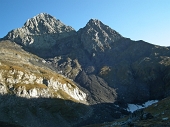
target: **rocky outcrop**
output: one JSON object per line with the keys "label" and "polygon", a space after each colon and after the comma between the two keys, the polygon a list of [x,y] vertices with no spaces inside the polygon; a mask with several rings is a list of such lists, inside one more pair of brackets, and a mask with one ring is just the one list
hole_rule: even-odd
{"label": "rocky outcrop", "polygon": [[47,59],[47,64],[51,65],[56,68],[56,71],[61,74],[62,74],[71,79],[75,80],[75,79],[77,76],[82,70],[81,66],[77,59],[73,59],[72,61],[72,59],[68,57],[69,58],[64,59],[60,56],[58,57],[56,57]]}
{"label": "rocky outcrop", "polygon": [[[10,69],[9,71],[3,70],[0,71],[0,79],[1,81],[0,94],[3,94],[12,93],[20,97],[32,98],[43,97],[52,98],[50,97],[54,97],[66,99],[60,95],[62,91],[68,95],[68,99],[69,97],[69,96],[75,99],[75,100],[82,101],[82,102],[86,100],[86,94],[79,90],[78,87],[71,85],[73,84],[66,83],[62,83],[52,77],[49,80],[41,77],[38,77],[33,74],[28,74],[21,71],[18,71],[13,69],[12,72]],[[60,93],[57,92],[60,91]],[[9,77],[6,77],[7,76]]]}
{"label": "rocky outcrop", "polygon": [[27,21],[22,28],[19,28],[11,31],[6,35],[5,39],[9,39],[18,43],[24,46],[30,47],[41,50],[41,49],[46,50],[44,49],[49,49],[56,44],[56,41],[61,39],[75,34],[75,30],[72,27],[64,25],[61,21],[56,19],[50,15],[46,13],[41,13],[28,20]]}
{"label": "rocky outcrop", "polygon": [[[86,103],[86,94],[82,91],[69,79],[61,75],[54,72],[48,68],[46,68],[44,64],[42,59],[37,57],[35,60],[33,57],[36,57],[20,49],[18,45],[15,45],[14,43],[7,41],[9,42],[1,42],[0,53],[4,55],[2,55],[0,57],[1,62],[0,67],[0,93],[1,95],[8,94],[12,94],[16,95],[20,97],[31,98],[40,98],[38,97],[51,98],[55,97],[57,98],[66,99],[76,101],[83,103]],[[3,43],[7,44],[5,45],[7,46],[3,46]],[[19,64],[19,61],[23,61],[21,62]],[[10,51],[8,48],[10,48],[11,47]],[[12,48],[13,45],[13,50]]]}
{"label": "rocky outcrop", "polygon": [[84,71],[80,73],[78,77],[77,75],[76,82],[77,82],[84,88],[89,91],[87,99],[90,104],[101,103],[107,102],[108,103],[114,103],[116,101],[117,95],[116,90],[108,86],[108,84],[101,78],[92,74],[86,74]]}
{"label": "rocky outcrop", "polygon": [[123,37],[119,34],[119,33],[110,28],[109,26],[105,25],[100,21],[96,19],[91,19],[86,25],[86,26],[78,31],[81,41],[83,44],[84,49],[88,51],[91,55],[95,56],[96,53],[100,52],[104,52],[106,50],[111,49],[111,44]]}

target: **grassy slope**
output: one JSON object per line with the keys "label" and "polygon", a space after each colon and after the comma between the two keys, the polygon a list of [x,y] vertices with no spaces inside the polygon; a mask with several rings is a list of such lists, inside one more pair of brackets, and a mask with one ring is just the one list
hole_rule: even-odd
{"label": "grassy slope", "polygon": [[[46,66],[46,65],[42,63],[42,59],[34,55],[24,51],[21,47],[9,41],[1,41],[0,44],[0,70],[2,70],[5,72],[3,76],[7,78],[8,76],[9,78],[9,74],[8,72],[13,70],[18,71],[19,71],[30,74],[30,73],[35,75],[38,79],[38,77],[43,77],[43,78],[48,80],[48,79],[52,78],[63,84],[71,84],[72,89],[73,88],[77,87],[76,86],[72,81],[67,78],[62,76],[62,75],[56,73],[47,67]],[[14,87],[25,86],[27,90],[34,88],[46,88],[48,87],[44,84],[37,84],[39,83],[29,84],[18,83],[14,85]],[[77,101],[63,91],[60,90],[60,91],[54,93],[54,95],[58,96],[58,95],[62,97],[64,99],[75,101]],[[14,76],[13,78],[15,78],[16,75],[12,75]],[[11,84],[7,84],[5,85],[9,85]],[[35,64],[32,64],[33,63]]]}
{"label": "grassy slope", "polygon": [[[85,119],[91,110],[87,105],[81,103],[73,98],[65,92],[63,90],[59,90],[55,93],[53,89],[51,89],[51,93],[52,91],[57,98],[58,94],[63,99],[53,98],[36,98],[30,99],[22,98],[11,95],[0,95],[0,99],[2,103],[0,105],[1,114],[0,115],[0,120],[8,123],[16,124],[24,126],[46,126],[45,123],[48,126],[61,126],[59,125],[67,126],[74,125],[80,122]],[[7,72],[15,70],[16,72],[19,71],[26,73],[34,74],[37,77],[42,77],[47,80],[51,78],[55,79],[59,82],[63,84],[71,84],[71,88],[77,87],[71,80],[53,71],[46,66],[42,61],[43,59],[40,58],[27,52],[23,51],[21,47],[9,41],[2,41],[0,44],[0,70],[7,78],[12,75]],[[34,84],[27,84],[19,83],[14,85],[14,87],[25,86],[27,90],[34,88],[44,88],[48,87],[44,84],[32,83]],[[15,79],[17,75],[14,74],[13,77]]]}

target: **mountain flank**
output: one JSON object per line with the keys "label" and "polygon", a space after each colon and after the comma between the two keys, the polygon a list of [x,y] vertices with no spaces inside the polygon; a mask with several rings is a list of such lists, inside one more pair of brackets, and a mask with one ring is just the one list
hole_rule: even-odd
{"label": "mountain flank", "polygon": [[46,13],[41,13],[27,21],[22,28],[19,28],[8,33],[4,38],[11,40],[20,45],[26,50],[43,58],[52,66],[58,71],[69,78],[73,79],[77,83],[83,87],[88,91],[89,99],[90,103],[107,102],[113,102],[118,94],[118,101],[129,103],[138,103],[146,101],[150,99],[160,99],[169,95],[169,88],[168,90],[169,83],[167,79],[166,79],[169,72],[169,58],[170,54],[169,47],[164,47],[153,45],[143,41],[133,41],[124,37],[117,32],[97,19],[92,19],[87,23],[85,27],[76,32],[73,28],[65,25],[58,20]]}
{"label": "mountain flank", "polygon": [[[164,47],[151,44],[142,40],[134,41],[128,38],[124,37],[116,31],[111,28],[100,21],[96,19],[90,19],[84,27],[76,31],[71,27],[66,25],[59,20],[46,13],[41,13],[36,16],[27,20],[23,27],[10,31],[0,42],[1,47],[0,49],[1,55],[0,59],[1,71],[1,90],[3,94],[7,93],[11,90],[12,95],[19,95],[21,98],[23,92],[18,93],[17,89],[22,89],[19,91],[26,91],[24,97],[31,98],[31,96],[34,92],[30,95],[28,91],[32,89],[37,90],[36,96],[40,97],[51,98],[56,97],[64,100],[68,100],[77,104],[81,103],[80,107],[86,106],[87,115],[83,117],[80,123],[72,122],[74,121],[67,122],[67,125],[72,126],[80,126],[90,124],[94,124],[100,121],[103,122],[107,122],[112,121],[125,115],[130,114],[125,110],[128,103],[141,104],[149,100],[160,100],[170,96],[170,47]],[[42,94],[42,90],[47,91]],[[64,120],[66,119],[62,116]]]}

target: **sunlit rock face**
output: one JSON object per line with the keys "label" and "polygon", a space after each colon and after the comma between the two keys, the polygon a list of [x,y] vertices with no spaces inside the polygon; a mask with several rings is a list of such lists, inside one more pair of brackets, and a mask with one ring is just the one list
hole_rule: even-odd
{"label": "sunlit rock face", "polygon": [[85,49],[86,50],[91,54],[95,55],[95,53],[100,52],[104,52],[106,50],[111,49],[111,44],[123,37],[119,34],[119,33],[112,29],[108,26],[104,24],[100,21],[96,19],[91,19],[86,25],[85,27],[79,30],[79,33],[81,37],[81,42],[83,42],[83,45]]}
{"label": "sunlit rock face", "polygon": [[[35,74],[31,73],[25,73],[21,71],[14,70],[13,68],[12,72],[13,71],[11,74],[11,70],[7,71],[2,69],[0,72],[0,94],[5,94],[9,93],[9,92],[21,97],[32,98],[45,97],[49,98],[50,97],[56,97],[66,99],[62,97],[58,91],[63,92],[67,94],[69,99],[69,96],[75,99],[75,100],[85,102],[86,100],[86,94],[79,89],[78,87],[73,84],[68,83],[70,82],[62,83],[56,79],[53,78],[47,79],[41,77],[37,77]],[[45,84],[43,84],[44,79],[47,83]],[[7,76],[9,77],[4,77]]]}
{"label": "sunlit rock face", "polygon": [[61,21],[56,19],[50,15],[45,13],[41,13],[28,20],[27,21],[22,28],[20,28],[10,31],[5,38],[8,39],[10,38],[11,40],[23,45],[24,46],[32,47],[38,49],[48,49],[55,45],[57,40],[59,40],[63,38],[68,37],[75,34],[75,30],[72,27],[64,25]]}
{"label": "sunlit rock face", "polygon": [[0,93],[3,94],[7,94],[8,93],[7,90],[6,86],[2,84],[0,84]]}
{"label": "sunlit rock face", "polygon": [[16,44],[9,41],[2,41],[0,44],[0,62],[1,60],[0,67],[0,93],[1,95],[8,94],[13,94],[19,97],[32,98],[58,98],[72,100],[77,101],[82,103],[86,103],[86,94],[81,90],[69,79],[53,71],[44,65],[43,61],[45,60],[34,55],[24,51],[20,46]]}

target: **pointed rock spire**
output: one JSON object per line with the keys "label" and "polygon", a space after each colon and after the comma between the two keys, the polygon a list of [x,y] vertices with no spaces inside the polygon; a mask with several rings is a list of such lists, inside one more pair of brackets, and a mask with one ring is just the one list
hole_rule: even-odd
{"label": "pointed rock spire", "polygon": [[28,29],[29,32],[36,34],[54,33],[60,33],[64,30],[69,31],[75,30],[72,27],[68,26],[67,26],[61,22],[61,21],[46,13],[42,13],[38,14],[39,15],[33,17],[33,18],[27,20],[27,21],[24,25],[25,28]]}
{"label": "pointed rock spire", "polygon": [[22,45],[36,48],[41,49],[47,48],[48,49],[53,46],[55,45],[56,41],[62,38],[70,36],[76,33],[76,31],[71,27],[64,24],[59,20],[58,20],[52,16],[46,13],[40,13],[32,18],[27,20],[23,27],[11,31],[6,35],[5,39],[8,39],[16,42],[17,43]]}
{"label": "pointed rock spire", "polygon": [[83,42],[84,46],[85,49],[91,54],[92,54],[97,51],[102,52],[106,50],[111,48],[110,44],[118,40],[123,37],[119,34],[119,33],[112,29],[108,26],[102,23],[100,20],[96,19],[90,19],[88,23],[87,23],[85,27],[79,30],[79,33],[81,33],[81,41]]}

